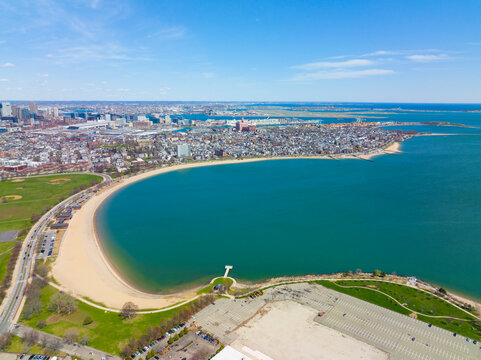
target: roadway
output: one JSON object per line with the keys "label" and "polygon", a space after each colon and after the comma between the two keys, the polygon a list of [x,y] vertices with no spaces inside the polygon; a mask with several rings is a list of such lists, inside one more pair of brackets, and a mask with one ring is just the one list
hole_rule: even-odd
{"label": "roadway", "polygon": [[[11,331],[15,316],[19,312],[27,283],[30,275],[35,264],[35,250],[38,239],[51,220],[55,218],[55,214],[62,208],[68,204],[75,201],[93,188],[89,188],[74,195],[56,205],[49,211],[41,217],[41,218],[30,230],[23,244],[12,278],[12,283],[4,301],[5,305],[0,315],[0,334]],[[95,174],[103,177],[103,183],[111,181],[110,176],[102,174]]]}

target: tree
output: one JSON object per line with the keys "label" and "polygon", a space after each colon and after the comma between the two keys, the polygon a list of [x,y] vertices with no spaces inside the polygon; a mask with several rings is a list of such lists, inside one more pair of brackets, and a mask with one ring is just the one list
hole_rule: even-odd
{"label": "tree", "polygon": [[50,299],[48,306],[49,310],[58,314],[67,315],[72,313],[76,311],[77,307],[77,302],[70,296],[62,292],[58,292],[53,295]]}
{"label": "tree", "polygon": [[31,218],[30,219],[32,223],[36,223],[40,218],[40,215],[36,214],[32,214]]}
{"label": "tree", "polygon": [[89,316],[88,315],[84,318],[83,323],[83,325],[88,325],[92,323],[93,321],[93,319]]}
{"label": "tree", "polygon": [[40,264],[36,266],[35,270],[37,274],[41,277],[46,277],[48,274],[49,270],[47,265],[43,264]]}
{"label": "tree", "polygon": [[46,321],[44,319],[40,319],[37,323],[37,328],[41,329],[46,327]]}
{"label": "tree", "polygon": [[77,341],[79,334],[77,329],[75,328],[71,328],[67,329],[64,335],[64,338],[67,343],[73,343]]}
{"label": "tree", "polygon": [[383,273],[381,270],[377,269],[375,270],[374,271],[372,275],[374,277],[378,277],[382,276],[382,272]]}
{"label": "tree", "polygon": [[135,317],[136,312],[138,309],[137,305],[131,302],[126,302],[123,306],[120,313],[120,317],[124,320],[129,319],[133,319],[131,318]]}
{"label": "tree", "polygon": [[444,288],[440,287],[438,290],[439,293],[443,295],[446,295],[447,293],[447,292]]}
{"label": "tree", "polygon": [[80,337],[79,342],[79,343],[83,345],[87,345],[89,343],[90,339],[91,338],[87,335],[84,335]]}
{"label": "tree", "polygon": [[26,345],[30,347],[32,346],[39,341],[39,335],[34,329],[27,331],[24,336],[24,341]]}
{"label": "tree", "polygon": [[0,350],[5,351],[11,344],[12,339],[12,335],[9,333],[7,333],[0,336]]}

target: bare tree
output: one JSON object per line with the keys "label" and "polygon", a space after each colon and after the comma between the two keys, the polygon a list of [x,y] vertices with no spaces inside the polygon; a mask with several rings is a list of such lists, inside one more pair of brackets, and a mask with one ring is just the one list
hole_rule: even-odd
{"label": "bare tree", "polygon": [[126,302],[123,306],[120,313],[120,317],[125,320],[126,319],[130,319],[134,317],[138,308],[138,306],[131,302]]}
{"label": "bare tree", "polygon": [[86,335],[84,335],[80,337],[79,342],[79,343],[83,345],[87,345],[88,344],[90,340],[90,336]]}
{"label": "bare tree", "polygon": [[77,329],[75,328],[71,328],[67,329],[64,335],[64,338],[67,343],[73,343],[77,341],[79,334]]}
{"label": "bare tree", "polygon": [[26,345],[30,347],[32,346],[39,341],[39,336],[38,332],[32,329],[27,331],[24,336],[24,341]]}
{"label": "bare tree", "polygon": [[1,350],[5,351],[10,345],[11,344],[12,336],[10,333],[6,333],[1,336],[0,337],[0,350]]}
{"label": "bare tree", "polygon": [[50,345],[49,344],[48,337],[45,335],[43,335],[39,337],[38,343],[39,343],[41,347],[46,348]]}
{"label": "bare tree", "polygon": [[66,315],[70,314],[76,311],[77,307],[77,303],[76,303],[75,299],[64,293],[60,292],[55,294],[50,298],[50,302],[48,305],[50,311],[61,314]]}

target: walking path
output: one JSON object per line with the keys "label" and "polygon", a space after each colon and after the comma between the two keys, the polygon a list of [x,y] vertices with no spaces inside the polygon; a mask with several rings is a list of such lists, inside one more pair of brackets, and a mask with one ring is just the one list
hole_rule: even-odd
{"label": "walking path", "polygon": [[[471,316],[475,318],[470,320],[468,319],[463,319],[450,316],[441,316],[429,315],[422,313],[416,311],[409,308],[390,295],[387,294],[379,290],[361,286],[349,286],[341,285],[334,283],[335,285],[340,287],[343,288],[354,288],[365,289],[377,292],[387,297],[388,297],[394,301],[400,306],[409,311],[418,315],[420,315],[431,318],[443,318],[462,321],[474,321],[481,320],[480,318],[473,314],[459,307],[457,308],[465,312]],[[451,305],[457,307],[456,305],[449,303]],[[431,294],[431,295],[436,296],[435,294]]]}

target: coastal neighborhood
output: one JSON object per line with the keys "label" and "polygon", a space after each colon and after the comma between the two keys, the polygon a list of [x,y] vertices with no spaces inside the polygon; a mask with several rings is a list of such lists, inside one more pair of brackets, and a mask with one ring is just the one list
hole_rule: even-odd
{"label": "coastal neighborhood", "polygon": [[387,130],[381,127],[396,124],[385,122],[364,122],[360,121],[328,123],[324,124],[318,120],[281,119],[243,119],[250,111],[242,111],[238,119],[226,120],[191,120],[187,118],[201,111],[208,114],[214,111],[211,106],[182,109],[187,115],[174,115],[181,110],[172,106],[159,106],[152,109],[159,112],[139,115],[145,106],[118,106],[108,112],[93,113],[89,107],[73,111],[68,107],[62,110],[54,106],[39,107],[34,103],[13,106],[3,101],[0,135],[0,175],[4,178],[55,172],[69,172],[82,171],[103,172],[116,176],[148,168],[191,161],[202,161],[218,159],[238,159],[264,157],[362,156],[381,151],[393,143],[407,140],[415,133],[398,130]]}
{"label": "coastal neighborhood", "polygon": [[142,0],[0,0],[0,360],[481,360],[481,0],[404,1]]}
{"label": "coastal neighborhood", "polygon": [[[14,360],[50,360],[75,358],[149,360],[246,360],[268,360],[296,356],[298,347],[302,345],[304,358],[316,358],[320,343],[326,357],[347,360],[365,353],[371,359],[475,359],[480,350],[479,304],[413,277],[402,277],[377,270],[372,273],[355,272],[279,278],[256,284],[235,281],[236,266],[226,265],[224,276],[212,279],[208,285],[167,294],[150,294],[125,281],[109,260],[96,229],[96,213],[101,206],[121,189],[154,176],[194,168],[282,159],[310,159],[372,161],[375,156],[397,153],[401,143],[419,134],[410,127],[421,124],[360,117],[359,113],[337,119],[274,118],[259,117],[259,109],[232,110],[232,105],[145,105],[75,105],[75,110],[57,103],[38,106],[34,103],[10,105],[4,102],[2,122],[5,130],[0,134],[1,176],[12,192],[22,193],[28,201],[44,201],[39,195],[47,189],[64,188],[64,197],[31,216],[30,229],[18,253],[19,265],[11,269],[13,292],[5,297],[0,318],[0,348],[13,349],[17,341],[28,351],[18,351]],[[377,292],[391,299],[395,305],[386,306],[385,299],[371,303],[369,294],[350,292],[351,287]],[[11,207],[24,197],[7,193],[2,203]],[[101,316],[108,316],[115,329],[103,329]],[[322,112],[339,114],[340,108],[323,107]],[[458,319],[456,324],[443,323],[445,316]],[[69,324],[65,330],[58,331],[58,321]],[[26,191],[30,188],[38,199],[31,198]],[[126,338],[125,328],[136,334]],[[416,304],[417,298],[424,298],[422,306]]]}

